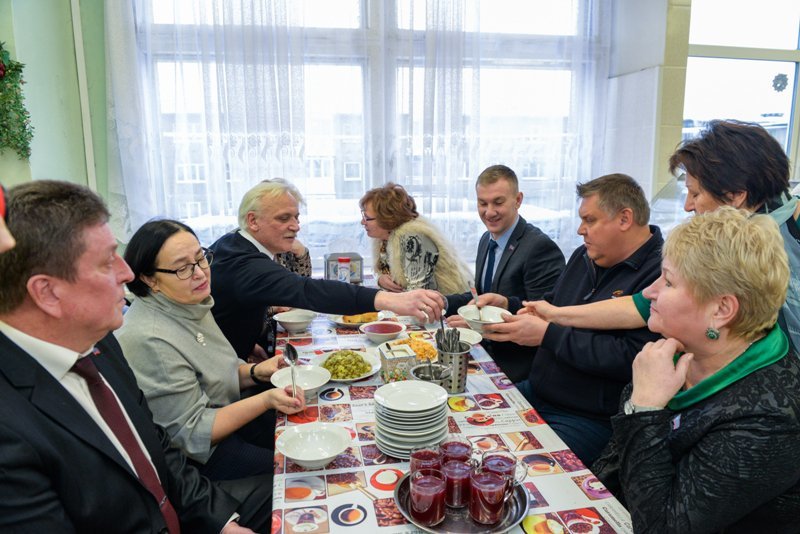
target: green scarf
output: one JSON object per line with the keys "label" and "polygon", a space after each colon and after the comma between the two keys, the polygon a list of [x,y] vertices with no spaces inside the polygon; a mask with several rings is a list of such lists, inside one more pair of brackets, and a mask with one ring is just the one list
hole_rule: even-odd
{"label": "green scarf", "polygon": [[[742,354],[723,368],[687,390],[678,392],[669,402],[667,406],[673,411],[680,411],[717,393],[735,382],[760,369],[772,364],[784,357],[788,352],[789,347],[787,337],[776,324],[766,336],[755,342]],[[675,359],[676,363],[680,355],[676,355]]]}

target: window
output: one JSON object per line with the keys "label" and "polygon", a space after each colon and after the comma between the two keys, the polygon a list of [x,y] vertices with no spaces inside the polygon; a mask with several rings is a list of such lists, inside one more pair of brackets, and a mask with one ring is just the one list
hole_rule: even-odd
{"label": "window", "polygon": [[155,215],[183,217],[207,244],[236,225],[236,213],[241,195],[259,180],[279,176],[295,183],[307,200],[300,239],[309,246],[317,269],[326,252],[357,252],[369,257],[372,249],[361,227],[358,200],[367,190],[392,180],[407,187],[424,215],[433,218],[453,242],[470,244],[459,249],[470,263],[484,228],[477,215],[473,182],[482,169],[498,162],[512,167],[523,178],[525,197],[522,215],[554,237],[565,235],[569,244],[576,225],[574,183],[592,175],[593,130],[603,120],[608,6],[593,0],[255,0],[247,3],[218,0],[134,0],[129,19],[110,20],[108,31],[128,35],[138,61],[111,61],[111,79],[125,81],[115,87],[116,101],[141,103],[141,110],[117,109],[133,127],[117,132],[120,146],[135,146],[136,139],[149,139],[144,165],[128,152],[121,153],[123,180],[155,198],[145,211],[130,209],[131,229]]}
{"label": "window", "polygon": [[761,124],[781,143],[792,161],[797,161],[799,140],[797,120],[800,116],[798,90],[798,66],[800,62],[800,3],[795,0],[772,0],[755,5],[748,0],[692,0],[689,56],[687,66],[683,137],[687,139],[696,136],[710,119],[737,119]]}

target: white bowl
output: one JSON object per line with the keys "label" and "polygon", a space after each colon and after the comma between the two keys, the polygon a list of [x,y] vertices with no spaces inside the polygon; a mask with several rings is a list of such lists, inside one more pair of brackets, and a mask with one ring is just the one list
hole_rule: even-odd
{"label": "white bowl", "polygon": [[406,330],[406,326],[401,323],[393,321],[377,321],[361,325],[358,329],[371,341],[378,344],[397,338],[400,334]]}
{"label": "white bowl", "polygon": [[460,316],[464,318],[471,328],[479,333],[483,333],[483,326],[489,324],[503,323],[502,315],[512,315],[505,309],[493,306],[485,306],[479,309],[476,305],[466,305],[459,308],[457,312]]}
{"label": "white bowl", "polygon": [[326,466],[351,445],[352,441],[350,434],[345,428],[331,423],[312,422],[305,424],[289,427],[280,434],[276,441],[276,449],[287,458],[307,469],[320,469]]}
{"label": "white bowl", "polygon": [[468,343],[471,345],[475,345],[481,342],[483,338],[481,334],[476,331],[471,329],[458,327],[457,329],[459,332],[459,339]]}
{"label": "white bowl", "polygon": [[[297,365],[295,368],[295,376],[296,386],[303,389],[304,395],[307,403],[311,402],[317,394],[321,387],[330,381],[331,375],[327,369],[318,366],[310,365]],[[283,388],[287,386],[291,386],[291,369],[287,367],[279,370],[272,375],[270,380],[275,387]]]}
{"label": "white bowl", "polygon": [[297,333],[305,331],[316,315],[313,311],[301,309],[295,309],[276,314],[272,317],[289,333]]}

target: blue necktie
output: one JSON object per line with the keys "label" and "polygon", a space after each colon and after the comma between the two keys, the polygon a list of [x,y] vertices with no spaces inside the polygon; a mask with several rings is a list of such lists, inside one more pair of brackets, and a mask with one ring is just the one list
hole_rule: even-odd
{"label": "blue necktie", "polygon": [[488,256],[486,268],[484,275],[483,288],[482,287],[483,293],[487,293],[491,292],[492,283],[495,260],[495,250],[498,246],[497,242],[491,239],[490,238],[488,245]]}

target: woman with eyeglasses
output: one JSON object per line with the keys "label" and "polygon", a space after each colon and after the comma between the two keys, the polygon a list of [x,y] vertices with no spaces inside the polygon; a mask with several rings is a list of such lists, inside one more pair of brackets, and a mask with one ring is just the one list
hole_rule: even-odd
{"label": "woman with eyeglasses", "polygon": [[175,445],[196,463],[202,473],[213,480],[226,480],[271,473],[273,464],[274,424],[274,409],[290,414],[304,409],[303,395],[292,398],[290,389],[269,389],[243,399],[240,392],[257,384],[268,383],[270,377],[278,368],[279,356],[256,364],[248,364],[237,358],[235,351],[220,330],[211,313],[214,302],[210,294],[210,265],[214,254],[201,246],[194,232],[185,224],[172,220],[157,220],[146,223],[132,236],[124,257],[133,271],[134,279],[126,285],[136,297],[125,316],[123,327],[115,333],[146,397],[155,421],[166,429]]}
{"label": "woman with eyeglasses", "polygon": [[470,275],[467,267],[459,258],[455,250],[432,223],[419,215],[414,200],[401,185],[390,182],[383,186],[369,190],[359,201],[362,212],[362,224],[368,236],[373,238],[373,257],[375,261],[374,270],[378,286],[385,290],[396,292],[417,289],[437,290],[445,295],[468,292]]}

